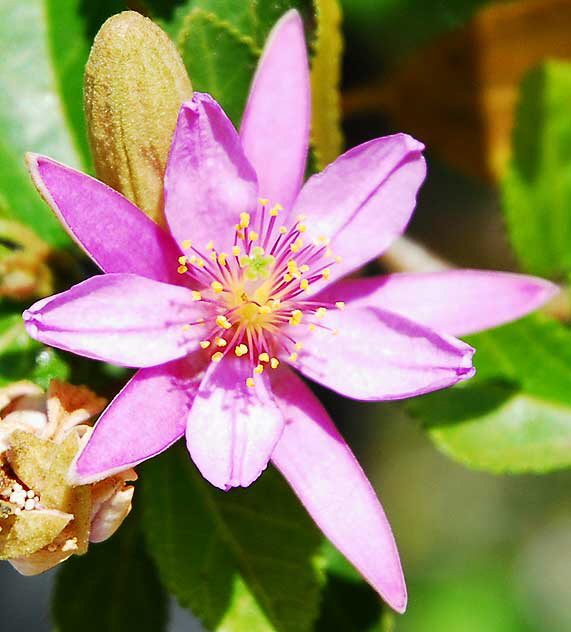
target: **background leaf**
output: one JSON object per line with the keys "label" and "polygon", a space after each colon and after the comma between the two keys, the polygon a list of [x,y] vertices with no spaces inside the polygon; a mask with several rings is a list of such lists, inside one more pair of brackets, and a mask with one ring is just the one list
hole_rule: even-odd
{"label": "background leaf", "polygon": [[338,0],[315,0],[317,27],[311,71],[312,111],[311,134],[317,169],[321,170],[341,153],[343,144],[341,129],[340,92],[341,59],[343,48],[343,42],[341,32],[341,10]]}
{"label": "background leaf", "polygon": [[562,325],[535,316],[494,330],[469,337],[468,341],[478,350],[475,356],[476,377],[460,387],[411,400],[409,407],[413,414],[419,416],[434,442],[450,456],[469,466],[497,472],[543,472],[571,465],[571,351],[571,332]]}
{"label": "background leaf", "polygon": [[28,379],[36,383],[43,388],[47,388],[51,379],[66,380],[69,374],[69,367],[59,354],[55,351],[42,345],[28,336],[24,328],[20,309],[4,306],[0,311],[0,387],[16,380]]}
{"label": "background leaf", "polygon": [[503,205],[512,244],[524,269],[533,273],[554,278],[564,278],[571,270],[571,63],[550,61],[529,73],[523,81],[513,140],[513,157],[502,183]]}
{"label": "background leaf", "polygon": [[141,632],[160,632],[166,629],[168,614],[167,597],[158,579],[154,565],[146,553],[136,516],[130,516],[113,536],[103,543],[92,545],[85,556],[74,556],[64,563],[57,576],[52,611],[52,616],[58,632],[125,632],[132,629]]}
{"label": "background leaf", "polygon": [[317,614],[320,583],[313,559],[317,552],[320,539],[315,527],[281,477],[273,470],[267,470],[257,482],[246,490],[236,489],[226,493],[216,489],[203,479],[192,463],[183,445],[179,444],[143,467],[144,522],[149,548],[158,566],[163,582],[184,607],[189,607],[209,630],[301,632],[309,631]]}

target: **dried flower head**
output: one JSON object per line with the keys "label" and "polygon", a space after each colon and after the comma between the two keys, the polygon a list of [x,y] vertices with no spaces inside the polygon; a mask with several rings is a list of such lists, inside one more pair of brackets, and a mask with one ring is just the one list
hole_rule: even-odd
{"label": "dried flower head", "polygon": [[23,575],[39,574],[73,555],[86,553],[89,541],[98,542],[111,536],[129,512],[134,488],[124,483],[137,477],[133,470],[124,471],[93,485],[75,485],[66,480],[69,467],[91,432],[91,427],[86,422],[103,408],[105,401],[86,388],[53,380],[46,394],[31,382],[17,382],[0,390],[0,559],[7,559]]}

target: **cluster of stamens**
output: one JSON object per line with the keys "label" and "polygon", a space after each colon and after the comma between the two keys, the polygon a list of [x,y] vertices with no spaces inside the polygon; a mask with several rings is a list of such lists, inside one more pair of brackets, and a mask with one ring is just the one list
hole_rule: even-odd
{"label": "cluster of stamens", "polygon": [[230,252],[219,252],[212,241],[201,248],[187,239],[182,245],[186,254],[178,258],[178,273],[187,276],[192,289],[192,299],[204,305],[204,317],[183,326],[185,332],[198,325],[206,329],[199,345],[209,354],[211,362],[220,362],[228,352],[249,360],[253,374],[245,382],[250,387],[255,386],[255,377],[268,368],[276,369],[280,362],[277,356],[284,356],[295,364],[304,345],[293,338],[291,327],[306,326],[310,332],[320,328],[335,334],[335,330],[321,323],[329,308],[343,309],[344,303],[325,304],[313,301],[306,295],[314,283],[330,277],[332,266],[342,260],[331,252],[328,237],[319,237],[307,243],[303,236],[306,231],[305,216],[298,216],[292,226],[279,225],[278,218],[282,207],[278,203],[270,208],[268,199],[259,199],[259,207],[254,219],[246,212],[240,214],[239,221],[234,227],[234,240]]}

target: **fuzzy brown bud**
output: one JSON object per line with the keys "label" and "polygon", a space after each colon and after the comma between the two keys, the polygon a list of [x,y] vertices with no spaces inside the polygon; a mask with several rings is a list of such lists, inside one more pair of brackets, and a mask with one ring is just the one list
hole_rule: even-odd
{"label": "fuzzy brown bud", "polygon": [[133,11],[127,11],[112,17],[105,22],[96,36],[85,71],[84,99],[90,143],[97,177],[127,197],[157,223],[164,224],[163,200],[163,176],[179,109],[182,102],[192,97],[192,87],[181,58],[171,40],[154,22]]}

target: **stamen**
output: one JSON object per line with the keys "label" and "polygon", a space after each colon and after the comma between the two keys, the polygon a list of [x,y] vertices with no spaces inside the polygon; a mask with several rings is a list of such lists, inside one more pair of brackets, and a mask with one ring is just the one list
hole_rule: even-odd
{"label": "stamen", "polygon": [[223,353],[221,352],[215,352],[211,357],[211,361],[217,363],[221,361],[223,357]]}
{"label": "stamen", "polygon": [[227,345],[227,341],[223,338],[219,337],[217,337],[216,336],[215,341],[216,346],[220,347],[224,347]]}
{"label": "stamen", "polygon": [[268,353],[264,352],[260,354],[258,358],[260,362],[267,362],[270,360],[269,355]]}
{"label": "stamen", "polygon": [[190,249],[192,244],[191,240],[187,239],[182,241],[182,247],[185,251],[186,250]]}
{"label": "stamen", "polygon": [[272,369],[276,369],[279,365],[280,364],[278,359],[274,357],[272,357],[270,361],[270,365]]}
{"label": "stamen", "polygon": [[335,304],[335,307],[340,310],[343,310],[345,307],[345,302],[341,301],[337,301]]}
{"label": "stamen", "polygon": [[209,340],[203,340],[199,343],[202,349],[207,349],[210,345],[211,344]]}
{"label": "stamen", "polygon": [[195,301],[200,301],[202,298],[202,296],[200,292],[196,290],[192,290],[191,292],[192,300]]}
{"label": "stamen", "polygon": [[244,344],[242,343],[237,346],[234,351],[236,356],[240,357],[248,353],[248,347]]}
{"label": "stamen", "polygon": [[247,387],[252,388],[255,386],[255,382],[253,378],[254,377],[249,377],[246,379],[246,383]]}
{"label": "stamen", "polygon": [[214,281],[210,284],[213,289],[215,293],[220,293],[224,290],[224,286],[218,281]]}
{"label": "stamen", "polygon": [[262,373],[264,369],[263,365],[259,364],[254,368],[254,373],[259,374],[261,374]]}

